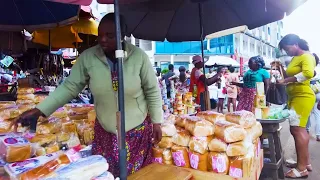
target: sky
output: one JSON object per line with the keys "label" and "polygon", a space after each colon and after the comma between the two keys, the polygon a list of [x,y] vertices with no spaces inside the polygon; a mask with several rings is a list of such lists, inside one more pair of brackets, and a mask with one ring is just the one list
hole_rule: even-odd
{"label": "sky", "polygon": [[284,18],[284,35],[287,34],[292,33],[296,34],[300,36],[300,38],[304,39],[309,43],[310,49],[311,51],[315,53],[320,54],[320,17],[318,13],[319,13],[320,9],[320,0],[309,0],[301,6],[288,16]]}

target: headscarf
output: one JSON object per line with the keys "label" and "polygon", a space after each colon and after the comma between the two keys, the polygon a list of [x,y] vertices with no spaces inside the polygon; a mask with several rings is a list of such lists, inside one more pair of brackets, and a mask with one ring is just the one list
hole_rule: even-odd
{"label": "headscarf", "polygon": [[192,58],[192,62],[195,66],[197,63],[203,62],[203,60],[201,56],[197,55],[195,56],[193,56]]}
{"label": "headscarf", "polygon": [[264,67],[265,66],[265,62],[261,56],[253,56],[255,57],[251,57],[250,60],[254,61],[258,66],[259,69]]}

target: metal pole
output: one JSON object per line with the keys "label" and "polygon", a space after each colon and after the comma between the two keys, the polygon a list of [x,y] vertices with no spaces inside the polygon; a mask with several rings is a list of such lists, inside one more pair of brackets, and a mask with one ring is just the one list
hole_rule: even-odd
{"label": "metal pole", "polygon": [[48,33],[49,37],[49,42],[48,40],[49,48],[49,55],[51,52],[52,47],[51,42],[51,31],[49,29],[49,35]]}
{"label": "metal pole", "polygon": [[115,57],[116,57],[118,61],[117,66],[118,64],[118,110],[117,115],[118,133],[119,155],[120,180],[126,180],[127,178],[127,154],[125,138],[126,137],[125,126],[125,116],[124,97],[124,93],[123,64],[124,52],[122,49],[122,45],[120,21],[119,2],[118,0],[114,0],[114,5],[115,21],[116,31],[117,49],[115,53]]}
{"label": "metal pole", "polygon": [[[204,55],[204,51],[203,49],[204,45],[203,41],[204,37],[203,26],[203,21],[202,17],[203,19],[202,8],[202,4],[200,3],[198,3],[199,13],[200,29],[200,35],[201,49],[201,53],[203,61],[203,71],[204,75],[205,75],[205,68]],[[206,76],[204,76],[204,79],[205,91],[209,90],[208,89],[207,84],[206,82],[207,80]],[[205,110],[208,110],[207,104],[208,103],[204,103],[204,106]],[[206,102],[205,95],[204,98],[205,102]]]}

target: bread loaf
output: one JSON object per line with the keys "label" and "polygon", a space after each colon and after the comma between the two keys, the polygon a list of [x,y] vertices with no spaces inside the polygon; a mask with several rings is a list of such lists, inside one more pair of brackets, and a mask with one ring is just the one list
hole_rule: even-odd
{"label": "bread loaf", "polygon": [[230,122],[226,121],[218,120],[220,121],[216,121],[215,128],[215,137],[216,137],[223,140],[223,141],[227,143],[231,143],[244,140],[246,136],[246,132],[244,128],[240,126]]}
{"label": "bread loaf", "polygon": [[10,131],[11,131],[10,127],[11,127],[12,122],[7,120],[5,121],[0,121],[0,134],[4,134],[9,132]]}
{"label": "bread loaf", "polygon": [[215,131],[214,125],[208,121],[205,120],[199,117],[193,116],[192,118],[191,116],[187,118],[187,123],[186,121],[185,129],[189,131],[193,136],[199,137],[210,136],[214,134],[214,129]]}
{"label": "bread loaf", "polygon": [[15,134],[11,134],[4,136],[0,137],[0,155],[5,161],[10,163],[13,162],[22,161],[27,159],[31,157],[32,149],[30,142],[26,139],[20,136],[14,135]]}
{"label": "bread loaf", "polygon": [[186,122],[186,118],[190,116],[184,115],[178,115],[180,116],[176,116],[176,120],[175,124],[180,127],[183,128],[185,128]]}
{"label": "bread loaf", "polygon": [[171,137],[162,137],[161,141],[158,143],[158,146],[161,148],[171,148],[173,145],[173,138]]}
{"label": "bread loaf", "polygon": [[182,128],[178,128],[177,126],[177,132],[172,138],[173,143],[177,145],[184,146],[188,146],[190,141],[191,135],[188,131]]}
{"label": "bread loaf", "polygon": [[35,98],[34,103],[38,104],[39,103],[45,100],[48,96],[46,95],[35,95]]}
{"label": "bread loaf", "polygon": [[193,136],[190,141],[189,144],[189,149],[193,151],[201,154],[205,154],[208,150],[208,143],[212,140],[212,136],[204,137],[197,137]]}
{"label": "bread loaf", "polygon": [[26,94],[34,94],[35,92],[34,88],[18,88],[17,93],[18,94],[23,94],[21,95]]}
{"label": "bread loaf", "polygon": [[253,142],[262,135],[262,127],[260,123],[261,122],[255,122],[254,126],[250,127],[252,128],[245,129],[247,132],[247,136],[248,136],[252,139],[252,143]]}
{"label": "bread loaf", "polygon": [[176,128],[174,124],[165,123],[161,125],[162,135],[163,136],[170,136],[170,137],[175,135],[177,132]]}
{"label": "bread loaf", "polygon": [[68,117],[68,113],[66,109],[67,108],[60,107],[62,108],[57,109],[51,116],[51,117],[60,118],[64,118]]}
{"label": "bread loaf", "polygon": [[208,171],[213,172],[220,174],[228,174],[229,166],[229,159],[225,152],[209,152],[208,159]]}
{"label": "bread loaf", "polygon": [[165,149],[154,147],[153,146],[152,151],[153,162],[162,164],[163,162],[163,156],[162,158],[163,154],[163,150]]}
{"label": "bread loaf", "polygon": [[237,156],[229,159],[230,161],[229,175],[232,177],[237,178],[245,178],[250,176],[252,170],[253,158],[251,157]]}
{"label": "bread loaf", "polygon": [[227,150],[226,152],[229,157],[240,156],[244,156],[248,153],[248,149],[252,147],[254,145],[251,142],[241,141],[240,142],[232,143],[228,145]]}
{"label": "bread loaf", "polygon": [[188,154],[188,148],[186,147],[174,145],[171,149],[172,150],[172,154],[173,160],[175,165],[181,167],[190,168],[190,164]]}
{"label": "bread loaf", "polygon": [[209,150],[213,152],[225,152],[227,149],[227,143],[226,143],[222,140],[217,138],[213,138],[209,143],[208,146]]}
{"label": "bread loaf", "polygon": [[255,115],[251,112],[243,110],[242,111],[238,111],[230,113],[227,113],[225,117],[227,121],[240,125],[245,128],[249,128],[251,127],[255,124],[256,120]]}
{"label": "bread loaf", "polygon": [[88,114],[88,120],[91,126],[94,127],[95,122],[96,118],[96,111],[95,110],[91,110]]}
{"label": "bread loaf", "polygon": [[33,143],[37,143],[42,146],[47,145],[45,144],[50,144],[56,142],[57,138],[58,137],[54,134],[36,134],[31,140],[30,138],[30,142]]}
{"label": "bread loaf", "polygon": [[203,154],[198,153],[191,150],[190,149],[189,154],[190,165],[192,169],[195,169],[203,171],[207,171],[208,167],[207,169],[208,161],[208,152],[206,152]]}
{"label": "bread loaf", "polygon": [[35,95],[33,94],[18,94],[17,99],[20,100],[33,100],[31,101],[35,102]]}
{"label": "bread loaf", "polygon": [[62,127],[62,123],[60,119],[50,119],[49,122],[40,123],[37,127],[36,131],[38,135],[39,134],[54,134],[60,132]]}
{"label": "bread loaf", "polygon": [[212,111],[202,111],[198,113],[197,116],[202,118],[214,124],[216,121],[217,120],[225,120],[225,116],[223,114]]}
{"label": "bread loaf", "polygon": [[176,123],[176,119],[177,117],[175,115],[171,114],[166,118],[165,117],[164,123],[175,124]]}

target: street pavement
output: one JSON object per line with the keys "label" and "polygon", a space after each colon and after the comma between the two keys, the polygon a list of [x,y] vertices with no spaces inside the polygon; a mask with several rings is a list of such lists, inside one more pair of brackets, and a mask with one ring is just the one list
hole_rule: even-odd
{"label": "street pavement", "polygon": [[[319,172],[320,166],[320,142],[315,141],[314,133],[315,132],[311,131],[311,139],[309,145],[309,149],[310,153],[311,163],[313,167],[313,171],[309,173],[309,175],[308,180],[320,180],[320,170]],[[291,135],[289,130],[289,126],[288,122],[285,122],[280,125],[283,127],[280,134],[281,138],[281,141],[284,153],[285,160],[287,159],[291,159],[296,160],[295,146],[293,137]],[[267,178],[266,175],[269,172],[264,171],[262,177],[261,175],[260,180],[272,180],[272,178]],[[287,172],[289,169],[285,167],[283,172]]]}

